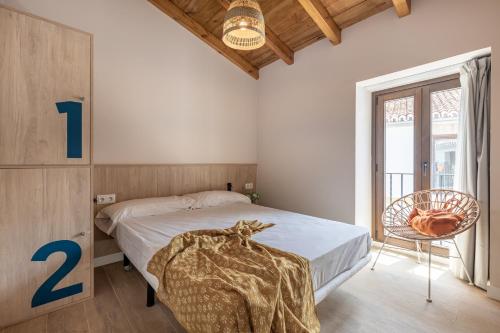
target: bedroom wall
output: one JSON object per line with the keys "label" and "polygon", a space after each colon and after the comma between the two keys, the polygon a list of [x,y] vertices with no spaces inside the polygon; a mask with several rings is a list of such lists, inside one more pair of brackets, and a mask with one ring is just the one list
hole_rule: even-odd
{"label": "bedroom wall", "polygon": [[105,163],[256,163],[256,134],[257,82],[145,0],[0,0],[1,4],[32,13],[94,34],[93,104],[94,108],[94,160],[96,164]]}
{"label": "bedroom wall", "polygon": [[[256,142],[257,82],[215,51],[145,0],[0,0],[1,4],[92,33],[94,38],[93,75],[93,148],[95,164],[172,164],[195,163],[256,163]],[[121,253],[114,241],[94,227],[94,247],[95,265],[121,260]]]}
{"label": "bedroom wall", "polygon": [[[342,43],[334,47],[325,39],[297,53],[293,67],[277,62],[262,70],[259,86],[258,141],[258,180],[263,204],[347,222],[354,223],[355,185],[355,105],[356,82],[490,46],[493,54],[492,125],[492,180],[491,199],[493,203],[500,201],[500,117],[496,112],[500,107],[500,92],[496,83],[500,81],[500,45],[500,22],[497,17],[500,10],[500,0],[412,0],[412,15],[401,19],[390,9],[344,30]],[[500,299],[500,242],[494,240],[500,239],[500,208],[492,203],[491,250],[491,271],[492,293],[497,292]]]}

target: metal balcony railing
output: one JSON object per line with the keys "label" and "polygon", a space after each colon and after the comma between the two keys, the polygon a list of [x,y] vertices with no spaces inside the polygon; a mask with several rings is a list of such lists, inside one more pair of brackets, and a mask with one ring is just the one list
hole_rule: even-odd
{"label": "metal balcony railing", "polygon": [[[386,197],[388,200],[387,204],[391,203],[395,200],[403,196],[412,192],[414,188],[413,185],[413,173],[386,173],[386,186],[389,186],[386,189]],[[453,189],[454,181],[454,174],[450,173],[434,173],[432,176],[431,188],[436,189]]]}
{"label": "metal balcony railing", "polygon": [[[395,200],[401,197],[405,194],[413,192],[413,173],[386,173],[386,185],[387,183],[387,177],[389,182],[388,187],[388,192],[386,188],[386,196],[388,196],[389,201],[386,203],[388,204],[392,203],[394,199]],[[405,186],[405,177],[411,177],[411,181],[406,182],[406,184],[410,184],[412,187]],[[394,186],[398,181],[400,186]],[[395,192],[399,189],[399,193]]]}
{"label": "metal balcony railing", "polygon": [[433,176],[432,186],[433,188],[442,189],[453,189],[454,185],[454,174],[450,173],[434,173]]}

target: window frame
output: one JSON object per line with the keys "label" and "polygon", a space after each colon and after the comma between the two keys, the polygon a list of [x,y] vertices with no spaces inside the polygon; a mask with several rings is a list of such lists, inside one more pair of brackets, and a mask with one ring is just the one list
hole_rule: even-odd
{"label": "window frame", "polygon": [[[373,188],[372,203],[372,232],[374,240],[383,242],[385,237],[381,221],[381,217],[384,209],[385,177],[385,168],[384,164],[385,156],[385,117],[384,102],[388,100],[414,96],[414,187],[415,191],[431,187],[431,170],[424,175],[422,171],[423,162],[426,161],[430,167],[431,155],[431,132],[432,126],[430,97],[432,92],[460,87],[459,73],[446,76],[374,92],[372,96],[372,181]],[[388,236],[387,243],[408,249],[417,250],[416,242]],[[448,256],[448,249],[433,245],[434,254]],[[425,243],[421,245],[422,250],[427,251],[429,246]]]}

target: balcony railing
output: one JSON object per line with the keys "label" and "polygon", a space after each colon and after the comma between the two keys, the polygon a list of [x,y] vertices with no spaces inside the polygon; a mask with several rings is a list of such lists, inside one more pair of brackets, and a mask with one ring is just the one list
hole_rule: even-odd
{"label": "balcony railing", "polygon": [[[414,186],[413,178],[414,174],[412,173],[394,173],[386,173],[386,197],[387,201],[386,204],[389,204],[401,197],[412,192],[413,192]],[[431,185],[432,188],[453,189],[454,181],[454,174],[448,173],[435,173],[431,176],[433,177]]]}
{"label": "balcony railing", "polygon": [[433,175],[432,188],[449,189],[453,189],[454,185],[454,174],[448,173],[436,173]]}
{"label": "balcony railing", "polygon": [[386,199],[388,199],[388,202],[386,202],[386,206],[404,195],[413,192],[413,173],[386,173]]}

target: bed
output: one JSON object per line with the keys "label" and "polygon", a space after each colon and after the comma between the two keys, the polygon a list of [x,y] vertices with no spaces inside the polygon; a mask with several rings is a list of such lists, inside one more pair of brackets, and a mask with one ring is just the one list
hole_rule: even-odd
{"label": "bed", "polygon": [[231,227],[237,220],[258,220],[264,223],[274,223],[275,226],[253,236],[254,240],[266,245],[303,256],[310,261],[316,304],[322,301],[327,295],[360,270],[371,260],[370,251],[371,241],[368,229],[343,223],[261,206],[247,203],[232,203],[222,206],[178,211],[160,215],[126,219],[118,224],[113,234],[126,259],[130,261],[148,282],[148,306],[154,304],[154,292],[158,287],[158,280],[146,270],[148,262],[157,251],[168,244],[174,236],[191,230],[210,229],[219,229]]}

